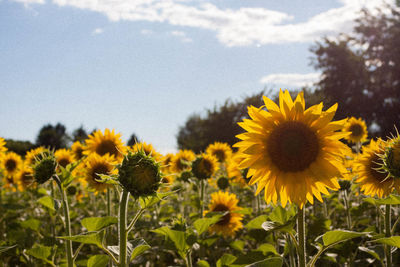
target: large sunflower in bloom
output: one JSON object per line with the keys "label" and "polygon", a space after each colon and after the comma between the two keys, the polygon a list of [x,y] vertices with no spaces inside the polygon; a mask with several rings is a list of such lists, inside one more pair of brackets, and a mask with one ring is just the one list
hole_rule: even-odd
{"label": "large sunflower in bloom", "polygon": [[123,155],[126,151],[126,147],[123,144],[121,138],[121,134],[115,134],[114,130],[110,131],[109,129],[105,129],[104,134],[99,130],[95,131],[93,134],[89,135],[88,139],[86,139],[86,145],[84,151],[84,155],[88,155],[92,153],[95,153],[101,156],[108,154],[108,155],[113,156],[118,160],[122,160]]}
{"label": "large sunflower in bloom", "polygon": [[26,189],[34,184],[33,170],[29,167],[28,167],[25,163],[16,176],[16,182],[20,191],[25,191]]}
{"label": "large sunflower in bloom", "polygon": [[228,212],[221,217],[219,221],[210,228],[210,232],[219,233],[225,236],[234,236],[235,233],[243,227],[242,222],[243,214],[237,212],[242,208],[237,206],[238,202],[236,195],[228,192],[219,191],[211,194],[211,202],[209,205],[209,210],[205,212]]}
{"label": "large sunflower in bloom", "polygon": [[74,155],[77,160],[81,159],[83,156],[84,147],[82,143],[79,141],[77,141],[72,144],[71,149]]}
{"label": "large sunflower in bloom", "polygon": [[5,147],[6,143],[4,139],[0,137],[0,153],[7,151],[7,148]]}
{"label": "large sunflower in bloom", "polygon": [[98,154],[94,153],[88,156],[85,160],[85,178],[90,187],[94,189],[98,192],[102,192],[112,185],[96,181],[100,179],[99,174],[109,175],[116,174],[117,170],[113,166],[117,163],[114,157],[107,154],[103,156],[99,156]]}
{"label": "large sunflower in bloom", "polygon": [[73,153],[72,150],[66,149],[58,149],[54,154],[59,165],[65,168],[67,165],[72,163],[75,162],[75,158]]}
{"label": "large sunflower in bloom", "polygon": [[349,134],[336,131],[342,129],[345,120],[339,121],[331,121],[337,109],[336,104],[327,110],[322,112],[323,104],[315,105],[305,110],[305,103],[302,91],[293,101],[288,91],[280,91],[279,100],[279,106],[270,99],[264,96],[264,102],[268,111],[250,106],[248,112],[251,119],[246,119],[238,124],[248,132],[236,136],[243,141],[234,145],[242,151],[243,159],[240,164],[239,168],[249,168],[247,177],[252,177],[250,184],[258,183],[257,194],[265,188],[265,201],[276,203],[279,199],[282,205],[294,202],[301,208],[308,200],[312,205],[315,197],[322,202],[321,193],[329,194],[328,189],[339,190],[339,185],[336,178],[345,171],[341,158],[348,152],[349,148],[338,140]]}
{"label": "large sunflower in bloom", "polygon": [[174,157],[173,156],[171,160],[170,167],[171,171],[174,172],[178,173],[188,169],[190,169],[190,165],[193,160],[195,160],[196,157],[193,151],[189,150],[181,150],[177,153],[176,153]]}
{"label": "large sunflower in bloom", "polygon": [[14,177],[18,172],[22,166],[22,161],[21,157],[17,154],[13,152],[8,152],[2,157],[1,162],[1,169],[3,169],[3,173],[5,177]]}
{"label": "large sunflower in bloom", "polygon": [[215,142],[215,143],[209,145],[206,150],[206,153],[215,156],[218,160],[220,162],[224,162],[228,160],[231,156],[232,154],[232,150],[228,143]]}
{"label": "large sunflower in bloom", "polygon": [[383,163],[380,157],[380,153],[384,151],[386,145],[384,141],[380,139],[376,140],[378,141],[371,140],[371,143],[363,148],[363,153],[356,158],[354,164],[354,171],[358,176],[355,183],[359,183],[361,191],[366,195],[368,195],[372,197],[377,196],[381,198],[388,196],[394,189],[399,190],[400,188],[400,180],[390,177],[387,173],[383,171],[382,167]]}
{"label": "large sunflower in bloom", "polygon": [[367,127],[365,121],[360,118],[359,119],[352,117],[347,120],[347,121],[343,129],[344,132],[348,132],[352,133],[344,138],[349,141],[354,143],[363,142],[367,140],[368,134]]}

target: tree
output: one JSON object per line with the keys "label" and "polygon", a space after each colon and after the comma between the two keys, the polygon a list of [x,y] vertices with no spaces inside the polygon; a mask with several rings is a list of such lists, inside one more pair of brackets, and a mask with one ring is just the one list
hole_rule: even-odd
{"label": "tree", "polygon": [[24,141],[9,139],[5,139],[6,143],[6,145],[5,145],[9,151],[12,151],[22,156],[25,156],[26,152],[35,147],[36,146],[29,141]]}
{"label": "tree", "polygon": [[66,132],[66,127],[60,123],[58,123],[54,126],[50,124],[44,125],[40,130],[36,140],[36,144],[39,146],[43,146],[56,149],[63,148],[67,147],[68,141],[69,143],[70,138]]}
{"label": "tree", "polygon": [[353,35],[341,35],[335,40],[327,38],[313,46],[311,50],[316,56],[312,63],[316,69],[322,70],[322,76],[317,86],[317,91],[321,91],[328,97],[324,101],[329,105],[338,102],[339,108],[336,114],[338,119],[350,116],[361,117],[365,120],[371,129],[372,125],[378,126],[372,136],[386,136],[394,130],[394,124],[400,122],[400,13],[393,7],[385,6],[383,10],[378,10],[376,15],[364,10],[360,18],[356,20],[356,24]]}
{"label": "tree", "polygon": [[74,130],[72,134],[73,138],[73,142],[78,141],[82,143],[86,139],[88,138],[88,135],[86,131],[83,127],[82,124],[80,127]]}
{"label": "tree", "polygon": [[132,146],[136,144],[138,142],[140,142],[138,137],[133,133],[130,137],[127,143],[128,146]]}

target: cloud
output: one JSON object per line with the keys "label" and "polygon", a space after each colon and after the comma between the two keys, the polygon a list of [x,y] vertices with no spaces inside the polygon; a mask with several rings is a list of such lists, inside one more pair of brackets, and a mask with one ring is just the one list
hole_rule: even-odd
{"label": "cloud", "polygon": [[[306,22],[292,23],[294,17],[287,13],[256,7],[243,7],[236,9],[220,8],[213,4],[206,1],[182,0],[137,0],[133,1],[119,0],[51,0],[55,4],[61,6],[71,6],[104,14],[111,21],[142,21],[163,23],[175,26],[196,28],[213,31],[220,42],[227,46],[243,46],[301,42],[312,42],[323,36],[331,36],[341,32],[349,32],[353,27],[353,20],[358,17],[360,9],[365,8],[372,10],[378,7],[382,7],[385,0],[338,0],[343,6],[325,11],[310,18]],[[41,2],[45,0],[13,0],[23,2]],[[394,4],[394,0],[387,0],[390,4]]]}
{"label": "cloud", "polygon": [[314,83],[317,82],[320,78],[321,73],[310,73],[306,74],[292,73],[281,73],[277,74],[272,74],[265,76],[260,79],[260,83],[264,84],[268,84],[276,86],[286,87],[292,87],[299,88],[305,86],[310,86]]}
{"label": "cloud", "polygon": [[27,6],[31,4],[45,4],[45,0],[14,0],[12,1],[18,2],[24,4],[24,6]]}
{"label": "cloud", "polygon": [[187,37],[185,32],[179,31],[174,31],[170,32],[170,35],[174,36],[178,38],[183,42],[192,42],[193,40],[191,38]]}
{"label": "cloud", "polygon": [[97,28],[92,31],[92,35],[98,35],[103,33],[104,31],[105,30],[101,28]]}
{"label": "cloud", "polygon": [[151,30],[147,29],[143,29],[139,32],[143,35],[152,35],[154,32]]}

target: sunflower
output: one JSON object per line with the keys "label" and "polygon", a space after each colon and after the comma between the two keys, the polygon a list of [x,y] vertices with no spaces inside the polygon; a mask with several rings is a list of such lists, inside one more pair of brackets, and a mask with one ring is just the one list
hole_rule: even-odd
{"label": "sunflower", "polygon": [[165,174],[169,174],[171,172],[171,168],[170,167],[172,159],[174,155],[175,154],[169,153],[164,156],[163,156],[161,161],[162,161],[161,171]]}
{"label": "sunflower", "polygon": [[397,135],[388,140],[385,152],[382,156],[383,162],[383,168],[388,172],[391,177],[398,179],[400,178],[400,135],[397,131]]}
{"label": "sunflower", "polygon": [[82,143],[78,141],[77,141],[73,143],[71,147],[72,153],[73,151],[74,156],[77,160],[81,159],[83,156],[84,147]]}
{"label": "sunflower", "polygon": [[36,160],[37,157],[43,153],[48,152],[48,149],[47,149],[43,147],[37,147],[37,148],[29,150],[26,154],[25,157],[25,164],[26,162],[27,166],[31,166],[35,164]]}
{"label": "sunflower", "polygon": [[22,161],[21,157],[17,154],[13,152],[8,152],[2,157],[1,162],[1,168],[3,169],[3,173],[5,177],[10,178],[14,177],[18,172],[22,166]]}
{"label": "sunflower", "polygon": [[98,192],[101,192],[112,185],[97,181],[101,177],[97,174],[102,174],[107,175],[116,174],[118,170],[114,169],[114,164],[117,163],[114,157],[109,155],[108,153],[103,156],[101,156],[95,153],[91,153],[85,160],[85,178],[90,187],[94,189]]}
{"label": "sunflower", "polygon": [[26,189],[34,184],[33,170],[25,164],[24,164],[16,176],[16,182],[20,191],[25,191]]}
{"label": "sunflower", "polygon": [[198,156],[192,165],[192,171],[195,176],[199,179],[204,179],[211,178],[212,175],[217,171],[218,167],[218,161],[216,157],[210,154],[206,154],[202,153],[202,154]]}
{"label": "sunflower", "polygon": [[226,143],[216,142],[214,143],[209,145],[206,150],[206,153],[215,156],[218,160],[220,162],[224,162],[228,160],[231,156],[232,154],[232,150],[230,146]]}
{"label": "sunflower", "polygon": [[4,139],[0,137],[0,153],[8,151],[7,150],[6,143]]}
{"label": "sunflower", "polygon": [[222,216],[219,221],[210,228],[210,231],[214,233],[219,233],[226,237],[235,235],[236,231],[240,230],[243,226],[242,224],[243,214],[236,212],[242,209],[237,206],[238,202],[236,195],[228,192],[219,191],[211,194],[211,202],[209,205],[209,210],[204,213],[213,212],[228,212]]}
{"label": "sunflower", "polygon": [[66,149],[59,149],[55,152],[54,156],[55,155],[57,162],[59,165],[65,168],[67,165],[72,163],[76,161],[73,153],[72,150]]}
{"label": "sunflower", "polygon": [[339,187],[336,177],[345,171],[341,158],[349,151],[348,147],[338,140],[349,134],[342,132],[335,132],[342,128],[346,120],[331,122],[337,108],[337,104],[322,112],[323,104],[315,105],[305,110],[305,103],[303,93],[299,93],[294,102],[288,91],[283,92],[281,90],[279,96],[280,106],[276,105],[273,101],[264,96],[264,102],[268,111],[250,106],[248,110],[250,118],[238,124],[248,132],[236,136],[243,141],[235,144],[244,156],[239,168],[249,168],[247,177],[252,177],[249,184],[258,183],[256,194],[260,193],[265,188],[265,201],[276,203],[279,199],[282,205],[294,202],[301,208],[308,200],[312,205],[315,197],[322,202],[321,193],[328,194],[327,188],[338,191]]}
{"label": "sunflower", "polygon": [[350,142],[356,143],[361,142],[361,143],[367,140],[368,135],[367,128],[365,121],[360,118],[359,119],[352,117],[347,120],[347,121],[343,129],[344,132],[350,132],[351,134],[344,138]]}
{"label": "sunflower", "polygon": [[194,152],[190,150],[180,150],[173,158],[172,156],[171,165],[171,171],[174,172],[179,173],[185,170],[190,169],[190,165],[192,161],[196,159]]}
{"label": "sunflower", "polygon": [[123,144],[121,138],[121,134],[115,134],[114,130],[110,131],[109,129],[105,129],[104,134],[99,130],[95,131],[93,134],[89,135],[89,139],[86,139],[86,145],[83,154],[88,155],[92,153],[95,153],[101,156],[108,154],[108,155],[113,156],[118,160],[122,160],[123,155],[126,151],[126,147]]}
{"label": "sunflower", "polygon": [[387,173],[382,170],[383,162],[379,155],[385,148],[385,143],[382,139],[377,139],[377,141],[371,140],[371,142],[368,146],[364,147],[362,154],[358,156],[354,163],[354,171],[358,176],[355,182],[360,184],[360,188],[363,193],[372,197],[377,196],[381,198],[388,196],[394,189],[399,190],[400,188],[400,180],[389,177]]}
{"label": "sunflower", "polygon": [[242,156],[244,155],[242,154],[237,152],[232,155],[232,156],[227,163],[227,167],[226,169],[228,178],[231,179],[232,182],[237,183],[240,187],[244,187],[248,184],[247,183],[243,176],[242,172],[239,167],[240,162],[243,160]]}
{"label": "sunflower", "polygon": [[153,144],[148,144],[145,142],[141,142],[139,143],[135,143],[132,147],[131,149],[133,153],[140,151],[144,151],[145,154],[150,156],[154,158],[154,159],[158,161],[162,159],[162,155],[156,151],[152,145]]}

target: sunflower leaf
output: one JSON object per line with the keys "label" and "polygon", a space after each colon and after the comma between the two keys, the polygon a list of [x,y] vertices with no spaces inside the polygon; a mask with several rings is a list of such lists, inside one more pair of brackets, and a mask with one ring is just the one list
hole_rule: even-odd
{"label": "sunflower leaf", "polygon": [[47,263],[53,263],[48,259],[51,254],[52,248],[52,247],[40,245],[41,244],[36,244],[30,249],[26,250],[26,254],[38,259],[45,261]]}
{"label": "sunflower leaf", "polygon": [[373,250],[366,247],[360,247],[362,246],[358,247],[358,249],[369,254],[375,258],[376,259],[380,261],[381,261],[381,258],[378,253]]}
{"label": "sunflower leaf", "polygon": [[184,255],[189,248],[189,247],[186,242],[186,233],[182,231],[173,230],[167,227],[168,226],[164,226],[162,227],[151,231],[153,232],[164,236],[172,241],[179,252]]}
{"label": "sunflower leaf", "polygon": [[44,196],[39,199],[38,198],[38,203],[42,204],[44,206],[49,209],[53,211],[56,211],[56,206],[54,200],[54,199],[49,196]]}
{"label": "sunflower leaf", "polygon": [[85,227],[89,232],[98,231],[103,229],[111,225],[118,223],[118,218],[110,216],[106,216],[108,217],[90,217],[82,219],[81,223],[83,227]]}
{"label": "sunflower leaf", "polygon": [[70,241],[86,244],[91,244],[96,245],[101,248],[102,248],[102,242],[104,235],[104,231],[99,231],[101,232],[98,232],[83,234],[72,236],[61,236],[56,238],[67,240],[72,240]]}
{"label": "sunflower leaf", "polygon": [[229,266],[238,258],[233,255],[229,254],[225,254],[217,261],[216,266],[219,267]]}
{"label": "sunflower leaf", "polygon": [[262,225],[266,220],[267,222],[268,216],[266,215],[261,215],[252,220],[248,223],[247,222],[246,228],[251,229],[263,229],[262,226]]}
{"label": "sunflower leaf", "polygon": [[87,262],[87,266],[90,267],[105,267],[107,266],[109,261],[109,257],[108,256],[103,254],[98,254],[100,255],[94,255],[89,258]]}
{"label": "sunflower leaf", "polygon": [[20,221],[20,225],[24,228],[30,229],[34,231],[38,231],[41,223],[39,220],[32,218],[29,219],[21,222]]}
{"label": "sunflower leaf", "polygon": [[99,178],[94,179],[98,182],[108,184],[118,185],[118,176],[114,175],[109,175],[103,174],[97,173],[99,174],[96,174]]}
{"label": "sunflower leaf", "polygon": [[370,234],[366,232],[356,232],[344,230],[332,230],[334,231],[329,231],[322,235],[323,245],[326,247],[338,244],[345,241],[355,238],[363,236]]}
{"label": "sunflower leaf", "polygon": [[388,245],[390,246],[394,246],[395,247],[400,248],[400,236],[394,236],[390,237],[382,238],[374,240],[370,241]]}
{"label": "sunflower leaf", "polygon": [[147,250],[151,248],[151,247],[145,240],[140,238],[141,239],[136,239],[130,242],[132,245],[132,250],[130,258],[131,261],[135,259],[135,258],[143,253]]}
{"label": "sunflower leaf", "polygon": [[209,218],[201,218],[194,221],[193,225],[199,235],[200,235],[205,231],[212,225],[218,222],[223,215],[221,214],[217,214]]}
{"label": "sunflower leaf", "polygon": [[142,209],[148,208],[156,204],[162,200],[163,200],[169,196],[174,194],[177,193],[178,190],[174,190],[176,191],[171,191],[159,193],[156,193],[156,195],[153,195],[139,198],[139,202]]}
{"label": "sunflower leaf", "polygon": [[264,260],[252,263],[253,264],[246,265],[246,267],[281,267],[283,263],[283,261],[281,257],[272,257]]}

